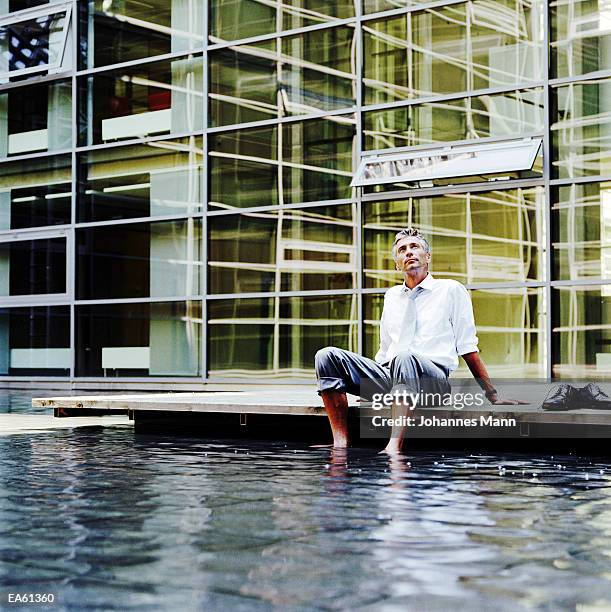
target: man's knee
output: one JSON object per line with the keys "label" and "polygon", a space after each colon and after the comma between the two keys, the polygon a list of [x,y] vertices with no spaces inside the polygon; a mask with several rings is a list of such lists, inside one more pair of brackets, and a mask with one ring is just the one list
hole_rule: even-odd
{"label": "man's knee", "polygon": [[399,352],[395,355],[391,361],[391,368],[393,364],[394,365],[412,364],[416,362],[416,358],[413,352],[408,349],[406,349]]}
{"label": "man's knee", "polygon": [[315,368],[318,373],[338,356],[341,351],[342,350],[332,346],[328,346],[321,349],[316,352],[315,357]]}

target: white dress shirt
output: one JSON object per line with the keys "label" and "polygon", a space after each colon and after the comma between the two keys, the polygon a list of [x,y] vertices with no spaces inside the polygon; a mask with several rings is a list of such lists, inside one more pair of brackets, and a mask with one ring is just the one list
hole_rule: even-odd
{"label": "white dress shirt", "polygon": [[468,291],[457,281],[446,279],[434,279],[429,273],[423,281],[411,291],[405,284],[392,287],[386,293],[380,327],[380,348],[374,359],[379,363],[387,363],[396,355],[401,332],[403,319],[410,293],[415,292],[414,299],[416,306],[417,319],[415,335],[409,349],[452,371],[458,367],[458,355],[478,351],[478,343],[471,300]]}

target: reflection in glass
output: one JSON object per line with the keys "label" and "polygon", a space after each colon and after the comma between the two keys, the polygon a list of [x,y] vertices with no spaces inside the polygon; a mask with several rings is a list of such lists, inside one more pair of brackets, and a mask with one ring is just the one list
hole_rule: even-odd
{"label": "reflection in glass", "polygon": [[35,13],[27,16],[17,15],[11,20],[0,26],[0,79],[4,82],[9,81],[8,77],[16,77],[61,69],[62,65],[68,66],[70,58],[70,53],[66,51],[66,46],[71,9],[68,5],[61,6],[50,9],[43,7]]}
{"label": "reflection in glass", "polygon": [[556,114],[555,120],[551,127],[552,150],[553,154],[552,168],[553,178],[570,178],[583,176],[602,175],[611,173],[611,78],[580,83],[571,84],[554,89]]}
{"label": "reflection in glass", "polygon": [[201,302],[136,303],[82,306],[76,306],[76,373],[80,376],[197,376],[200,372]]}
{"label": "reflection in glass", "polygon": [[344,26],[337,28],[318,30],[280,39],[277,46],[274,41],[221,49],[210,53],[210,103],[211,125],[222,125],[267,119],[281,116],[298,115],[353,107],[355,103],[354,53],[356,49],[354,27]]}
{"label": "reflection in glass", "polygon": [[66,239],[62,237],[33,240],[23,240],[0,243],[0,296],[9,296],[66,293]]}
{"label": "reflection in glass", "polygon": [[82,57],[82,66],[91,68],[111,64],[126,62],[157,55],[200,49],[203,45],[203,5],[202,1],[186,0],[149,0],[145,3],[137,0],[95,0],[88,3],[89,11],[86,24],[82,27],[83,35],[89,34],[88,44],[81,46],[85,56],[88,49],[89,57]]}
{"label": "reflection in glass", "polygon": [[169,297],[190,296],[199,294],[200,258],[200,238],[201,224],[199,220],[188,219],[179,221],[115,225],[86,228],[77,230],[77,299],[148,297]]}
{"label": "reflection in glass", "polygon": [[571,77],[611,68],[611,57],[608,52],[611,48],[611,4],[606,0],[595,1],[589,0],[554,0],[550,2],[552,77]]}
{"label": "reflection in glass", "polygon": [[71,81],[56,81],[52,83],[14,89],[0,94],[0,158],[12,155],[20,155],[43,151],[50,151],[69,148],[71,144],[72,130]]}
{"label": "reflection in glass", "polygon": [[432,248],[431,272],[441,278],[452,278],[464,283],[487,282],[522,282],[530,280],[541,280],[545,252],[543,231],[544,191],[542,187],[473,193],[450,194],[425,198],[407,198],[396,201],[369,202],[364,205],[364,287],[384,287],[402,282],[402,277],[394,270],[391,249],[396,232],[410,224],[424,232]]}
{"label": "reflection in glass", "polygon": [[544,130],[544,98],[542,89],[533,89],[497,94],[419,104],[379,111],[372,111],[364,114],[364,149],[372,150],[493,137],[505,138],[540,132]]}
{"label": "reflection in glass", "polygon": [[70,340],[70,310],[68,306],[51,306],[0,309],[0,375],[12,375],[25,376],[29,375],[62,376],[68,375],[71,361]]}
{"label": "reflection in glass", "polygon": [[553,240],[554,258],[554,278],[564,280],[574,280],[591,277],[611,279],[611,183],[595,183],[573,184],[556,188],[553,192],[553,204],[552,208],[553,222],[552,227],[556,229],[556,235]]}
{"label": "reflection in glass", "polygon": [[200,212],[204,202],[203,185],[204,164],[203,160],[202,139],[193,137],[169,141],[157,141],[126,147],[102,149],[79,155],[79,203],[77,215],[79,221],[94,221],[168,215],[185,215]]}
{"label": "reflection in glass", "polygon": [[98,72],[91,76],[81,77],[79,82],[81,89],[81,117],[88,120],[81,125],[80,139],[82,146],[171,133],[191,132],[203,129],[203,61],[201,55],[196,55],[126,67],[109,72]]}
{"label": "reflection in glass", "polygon": [[330,22],[336,19],[352,18],[355,14],[354,0],[339,0],[331,2],[324,0],[292,0],[286,3],[271,3],[265,0],[210,0],[210,42],[214,43],[226,40],[236,40],[275,32],[280,29],[287,30]]}
{"label": "reflection in glass", "polygon": [[542,15],[544,3],[539,0],[533,2],[501,0],[493,3],[482,0],[419,11],[363,24],[364,66],[364,104],[385,103],[428,95],[467,91],[491,87],[518,85],[541,80],[544,66]]}
{"label": "reflection in glass", "polygon": [[71,223],[71,164],[70,155],[0,163],[0,229],[4,230]]}
{"label": "reflection in glass", "polygon": [[271,298],[221,300],[208,301],[209,377],[303,378],[312,379],[315,353],[321,348],[330,345],[356,351],[357,305],[356,295],[340,295],[336,296]]}
{"label": "reflection in glass", "polygon": [[[350,198],[352,194],[350,183],[352,176],[353,152],[356,144],[355,121],[354,116],[334,116],[325,118],[287,123],[277,126],[219,133],[209,136],[210,192],[210,206],[214,208],[238,208]],[[281,130],[281,141],[277,136]]]}
{"label": "reflection in glass", "polygon": [[[545,323],[544,289],[523,287],[511,289],[477,290],[470,291],[479,341],[479,349],[492,376],[513,378],[528,377],[543,377],[545,370]],[[382,313],[383,295],[363,295],[364,321],[364,354],[373,358],[379,347],[379,323]],[[459,360],[459,366],[455,376],[460,377],[471,376],[463,360]],[[445,278],[444,274],[439,274],[438,278]]]}
{"label": "reflection in glass", "polygon": [[212,293],[240,293],[249,292],[351,289],[356,285],[357,268],[355,239],[356,225],[355,214],[357,205],[338,205],[333,206],[258,212],[239,215],[215,216],[208,219],[209,242],[208,261],[210,278],[208,290]]}
{"label": "reflection in glass", "polygon": [[553,321],[553,376],[572,378],[611,378],[611,285],[590,285],[581,287],[573,286],[553,287],[553,305],[552,309]]}

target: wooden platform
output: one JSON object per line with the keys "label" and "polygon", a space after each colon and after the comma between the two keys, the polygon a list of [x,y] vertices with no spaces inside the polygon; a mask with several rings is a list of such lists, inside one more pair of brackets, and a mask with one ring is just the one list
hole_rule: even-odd
{"label": "wooden platform", "polygon": [[[284,386],[270,388],[184,393],[131,394],[125,395],[91,395],[37,398],[31,402],[34,407],[54,409],[55,416],[90,416],[94,414],[127,414],[134,422],[136,431],[186,432],[194,435],[286,439],[329,440],[329,428],[320,399],[315,391],[301,387]],[[564,412],[548,412],[535,405],[517,406],[486,406],[459,410],[451,408],[419,408],[415,413],[418,420],[422,418],[442,420],[440,425],[407,428],[411,438],[611,438],[611,411],[599,410],[576,410]],[[372,426],[372,417],[390,417],[390,411],[376,411],[368,404],[360,404],[357,398],[350,397],[350,423],[355,439],[382,439],[387,435],[388,429]],[[481,420],[485,421],[490,417],[516,423],[498,426],[480,424]],[[467,420],[474,419],[479,424],[471,426],[462,426],[454,421],[444,424],[443,419]]]}

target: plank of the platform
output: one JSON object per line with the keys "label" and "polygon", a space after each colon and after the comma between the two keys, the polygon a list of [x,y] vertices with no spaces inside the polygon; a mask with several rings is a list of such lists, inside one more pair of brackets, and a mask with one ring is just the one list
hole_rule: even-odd
{"label": "plank of the platform", "polygon": [[125,416],[74,417],[57,419],[50,415],[42,415],[11,413],[6,414],[0,414],[0,436],[27,433],[41,432],[58,429],[69,429],[79,427],[131,426],[134,424]]}
{"label": "plank of the platform", "polygon": [[[97,395],[39,398],[32,400],[33,406],[43,408],[88,408],[102,410],[165,411],[211,413],[239,413],[285,415],[305,415],[324,416],[325,412],[315,391],[289,389],[261,391],[185,393],[113,395]],[[419,409],[418,414],[433,415],[443,418],[478,418],[482,415],[490,414],[497,418],[515,418],[517,422],[586,425],[611,425],[611,411],[581,410],[562,412],[545,412],[535,405],[494,407],[486,406],[476,409],[457,410],[446,407]],[[372,416],[379,413],[366,405],[360,407],[360,416]],[[350,397],[351,406],[359,406],[358,401]]]}
{"label": "plank of the platform", "polygon": [[[277,391],[247,392],[181,393],[136,395],[76,396],[39,398],[33,398],[32,403],[33,407],[46,408],[93,408],[101,410],[111,410],[205,412],[248,413],[311,415],[325,415],[320,399],[315,392],[304,391],[284,394]],[[351,404],[355,405],[356,401],[352,399]]]}

